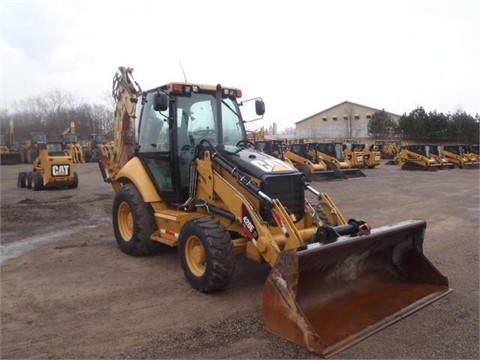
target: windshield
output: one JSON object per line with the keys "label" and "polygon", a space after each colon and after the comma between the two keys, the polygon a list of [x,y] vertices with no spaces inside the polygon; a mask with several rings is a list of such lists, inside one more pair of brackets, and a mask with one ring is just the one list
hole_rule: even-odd
{"label": "windshield", "polygon": [[[198,93],[194,93],[189,97],[178,97],[177,114],[177,123],[179,144],[198,145],[202,139],[208,140],[214,146],[218,144],[218,140],[217,136],[218,132],[217,111],[215,94]],[[239,141],[244,139],[243,129],[236,101],[226,97],[222,102],[223,144],[235,146]]]}
{"label": "windshield", "polygon": [[106,136],[104,135],[94,135],[94,142],[96,143],[100,143],[104,144],[108,142],[108,140]]}
{"label": "windshield", "polygon": [[76,143],[77,141],[77,134],[66,134],[64,138],[64,141],[67,143]]}
{"label": "windshield", "polygon": [[36,143],[46,143],[46,135],[44,134],[34,134],[33,137],[33,141]]}

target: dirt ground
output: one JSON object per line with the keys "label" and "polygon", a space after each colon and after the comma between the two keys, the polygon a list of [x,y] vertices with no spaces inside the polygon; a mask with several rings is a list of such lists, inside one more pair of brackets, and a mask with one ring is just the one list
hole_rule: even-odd
{"label": "dirt ground", "polygon": [[[171,358],[292,359],[319,358],[315,354],[269,333],[264,327],[260,301],[263,285],[270,267],[237,257],[236,273],[225,291],[206,295],[195,291],[184,278],[175,248],[153,257],[137,258],[126,255],[116,246],[111,221],[112,188],[102,180],[96,163],[76,165],[79,176],[79,188],[36,192],[16,187],[18,171],[29,170],[29,165],[1,166],[1,359],[94,359]],[[364,170],[367,177],[314,183],[314,187],[329,194],[347,218],[363,219],[375,227],[415,218],[423,218],[428,222],[424,251],[433,264],[448,278],[453,292],[436,302],[335,356],[340,359],[479,359],[479,170],[449,170],[434,172],[402,171],[396,166],[383,166]]]}

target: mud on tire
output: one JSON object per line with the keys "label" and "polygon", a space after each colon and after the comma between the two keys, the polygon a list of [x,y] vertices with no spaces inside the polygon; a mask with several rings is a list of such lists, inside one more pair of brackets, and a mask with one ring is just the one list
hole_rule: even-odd
{"label": "mud on tire", "polygon": [[154,219],[153,210],[149,204],[144,202],[139,192],[133,184],[130,183],[125,185],[116,193],[113,204],[112,212],[113,228],[116,240],[118,245],[122,251],[130,255],[137,256],[151,255],[159,252],[167,246],[150,239],[151,234],[157,230],[156,224]]}

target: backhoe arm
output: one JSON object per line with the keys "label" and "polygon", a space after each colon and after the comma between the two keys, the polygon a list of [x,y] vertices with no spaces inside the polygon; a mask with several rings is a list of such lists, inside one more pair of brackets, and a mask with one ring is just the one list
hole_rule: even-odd
{"label": "backhoe arm", "polygon": [[102,155],[100,167],[105,181],[110,182],[116,192],[120,186],[116,181],[119,170],[133,157],[135,138],[135,128],[137,97],[141,90],[138,84],[132,76],[133,68],[120,67],[114,77],[112,94],[116,102],[116,107],[115,114],[116,120],[114,138],[114,161],[109,160],[107,156]]}

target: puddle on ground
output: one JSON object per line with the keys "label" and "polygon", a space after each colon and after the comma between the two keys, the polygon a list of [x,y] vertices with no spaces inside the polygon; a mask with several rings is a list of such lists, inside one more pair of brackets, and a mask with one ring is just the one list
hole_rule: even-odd
{"label": "puddle on ground", "polygon": [[57,231],[24,239],[20,241],[11,243],[4,244],[0,244],[0,263],[3,263],[4,261],[18,257],[25,253],[33,250],[37,248],[42,245],[52,242],[69,235],[80,231],[86,227],[84,226],[79,226],[75,227],[72,227],[66,230]]}

